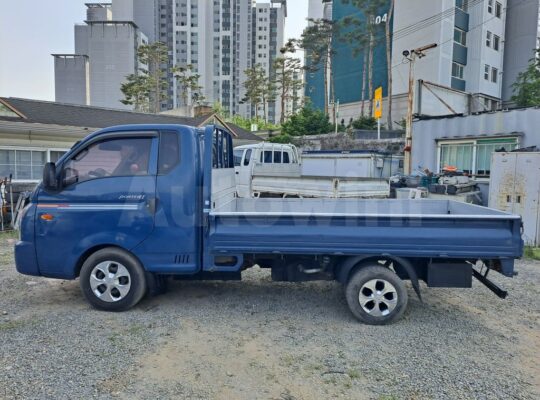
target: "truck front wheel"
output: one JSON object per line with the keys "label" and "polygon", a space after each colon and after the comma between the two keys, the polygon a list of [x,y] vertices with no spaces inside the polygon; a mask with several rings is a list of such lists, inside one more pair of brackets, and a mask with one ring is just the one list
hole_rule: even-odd
{"label": "truck front wheel", "polygon": [[97,309],[108,311],[124,311],[136,305],[144,297],[147,287],[145,273],[141,264],[132,254],[117,248],[105,248],[94,253],[86,259],[81,269],[80,276],[80,281],[82,292],[90,304]]}
{"label": "truck front wheel", "polygon": [[391,270],[385,267],[378,265],[374,265],[361,268],[352,274],[347,283],[345,289],[346,299],[350,309],[354,316],[359,320],[364,323],[372,325],[382,325],[389,324],[398,320],[403,314],[406,308],[408,300],[407,291],[403,281]]}

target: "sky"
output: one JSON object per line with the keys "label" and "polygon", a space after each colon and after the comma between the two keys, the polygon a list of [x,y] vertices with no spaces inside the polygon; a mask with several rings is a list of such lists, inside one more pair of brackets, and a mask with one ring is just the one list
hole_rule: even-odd
{"label": "sky", "polygon": [[[73,53],[74,49],[73,27],[75,23],[82,23],[86,15],[86,9],[84,5],[89,0],[20,0],[14,1],[0,0],[0,96],[7,97],[17,97],[46,100],[54,100],[54,73],[52,53]],[[307,23],[308,0],[288,0],[288,15],[285,31],[285,38],[299,37]]]}

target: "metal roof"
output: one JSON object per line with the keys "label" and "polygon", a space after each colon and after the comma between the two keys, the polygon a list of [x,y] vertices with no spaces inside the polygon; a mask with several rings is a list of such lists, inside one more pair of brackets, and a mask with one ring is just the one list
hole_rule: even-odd
{"label": "metal roof", "polygon": [[[136,124],[171,124],[186,125],[198,127],[207,123],[214,115],[213,113],[194,118],[136,112],[106,108],[36,100],[17,98],[11,98],[0,97],[0,102],[21,116],[20,117],[0,116],[0,121],[32,123],[88,128],[103,128],[117,125]],[[260,138],[234,124],[224,122],[218,116],[217,119],[229,129],[235,138],[247,140],[260,140]]]}

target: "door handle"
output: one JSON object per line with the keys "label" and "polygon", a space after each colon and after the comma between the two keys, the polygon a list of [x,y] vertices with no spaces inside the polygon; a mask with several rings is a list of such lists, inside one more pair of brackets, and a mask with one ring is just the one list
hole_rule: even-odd
{"label": "door handle", "polygon": [[239,172],[235,172],[236,175],[239,175]]}
{"label": "door handle", "polygon": [[146,206],[148,210],[152,215],[156,213],[157,205],[158,200],[155,198],[154,198],[147,200]]}

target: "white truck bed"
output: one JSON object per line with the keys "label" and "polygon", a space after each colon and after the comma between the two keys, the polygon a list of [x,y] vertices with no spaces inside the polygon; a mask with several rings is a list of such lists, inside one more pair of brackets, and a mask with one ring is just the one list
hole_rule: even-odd
{"label": "white truck bed", "polygon": [[389,184],[386,180],[366,178],[343,178],[299,176],[298,177],[270,176],[257,175],[252,177],[252,191],[256,197],[264,193],[279,195],[285,197],[291,196],[306,197],[337,198],[383,198],[389,196],[390,188]]}

